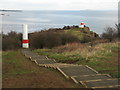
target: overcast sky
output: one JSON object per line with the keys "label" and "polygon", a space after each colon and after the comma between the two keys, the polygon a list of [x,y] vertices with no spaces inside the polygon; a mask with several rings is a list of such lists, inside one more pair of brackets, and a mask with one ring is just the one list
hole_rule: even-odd
{"label": "overcast sky", "polygon": [[117,10],[118,6],[118,3],[120,0],[0,0],[0,9],[13,9],[28,10]]}

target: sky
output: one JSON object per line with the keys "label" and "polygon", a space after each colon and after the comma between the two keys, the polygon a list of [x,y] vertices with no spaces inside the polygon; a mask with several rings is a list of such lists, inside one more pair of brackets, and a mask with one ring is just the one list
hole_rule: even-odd
{"label": "sky", "polygon": [[13,9],[28,10],[117,10],[118,6],[118,3],[120,0],[0,0],[0,9]]}

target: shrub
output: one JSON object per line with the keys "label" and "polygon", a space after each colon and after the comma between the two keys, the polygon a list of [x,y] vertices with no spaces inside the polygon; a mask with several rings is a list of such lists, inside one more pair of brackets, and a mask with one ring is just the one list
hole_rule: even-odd
{"label": "shrub", "polygon": [[117,28],[116,33],[116,35],[119,39],[120,37],[120,23],[118,24],[116,24],[116,30]]}
{"label": "shrub", "polygon": [[67,44],[65,43],[76,42],[80,41],[77,39],[78,38],[69,34],[61,33],[47,32],[38,32],[40,33],[35,33],[30,35],[30,44],[31,48],[52,48],[57,46]]}
{"label": "shrub", "polygon": [[101,37],[104,39],[108,39],[110,42],[114,40],[116,37],[116,33],[117,35],[116,29],[115,29],[111,27],[108,27],[106,28],[104,33],[102,33]]}
{"label": "shrub", "polygon": [[61,37],[62,45],[64,45],[68,43],[76,42],[80,42],[78,38],[77,37],[67,33],[63,33],[62,35],[61,33],[60,39]]}
{"label": "shrub", "polygon": [[2,50],[10,50],[13,49],[11,50],[21,48],[21,41],[22,39],[21,38],[22,34],[18,34],[15,32],[12,31],[6,35],[4,33],[2,36]]}

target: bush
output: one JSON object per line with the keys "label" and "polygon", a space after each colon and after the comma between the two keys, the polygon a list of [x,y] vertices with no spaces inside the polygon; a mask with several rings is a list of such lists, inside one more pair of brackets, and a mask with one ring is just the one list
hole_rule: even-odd
{"label": "bush", "polygon": [[10,50],[13,49],[11,50],[21,48],[21,44],[22,38],[21,39],[22,34],[18,34],[15,32],[12,31],[6,35],[4,33],[2,36],[2,50]]}
{"label": "bush", "polygon": [[61,40],[59,36],[59,34],[50,32],[42,32],[38,33],[32,34],[30,36],[30,44],[31,48],[51,48],[57,46],[61,44]]}
{"label": "bush", "polygon": [[116,33],[116,35],[119,39],[120,37],[120,23],[118,24],[116,24],[116,30],[117,28]]}
{"label": "bush", "polygon": [[68,43],[76,42],[80,42],[80,41],[77,37],[67,33],[63,33],[62,35],[61,33],[60,39],[61,37],[62,45],[64,45]]}
{"label": "bush", "polygon": [[108,27],[106,28],[104,33],[102,33],[101,37],[104,39],[108,39],[110,42],[114,40],[116,37],[117,39],[117,30],[111,27]]}
{"label": "bush", "polygon": [[77,39],[78,38],[69,34],[60,33],[48,32],[39,32],[37,33],[31,34],[30,37],[30,44],[31,48],[52,48],[57,46],[67,44],[65,43],[76,42],[80,41]]}

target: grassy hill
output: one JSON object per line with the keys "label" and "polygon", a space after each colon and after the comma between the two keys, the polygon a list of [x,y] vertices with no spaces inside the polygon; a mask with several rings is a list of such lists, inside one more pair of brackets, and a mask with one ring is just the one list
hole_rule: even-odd
{"label": "grassy hill", "polygon": [[98,34],[94,33],[96,32],[90,31],[90,29],[88,27],[80,28],[76,26],[72,26],[70,27],[71,26],[67,27],[59,28],[50,29],[38,32],[30,33],[29,35],[29,39],[31,48],[52,48],[58,46],[64,45],[68,43],[78,42],[79,43],[85,43],[90,42],[95,39],[99,38]]}
{"label": "grassy hill", "polygon": [[[58,28],[50,29],[46,30],[52,32],[58,32],[56,33],[61,32],[62,32],[74,35],[78,37],[80,40],[83,36],[90,37],[99,37],[98,34],[92,31],[90,31],[89,27],[85,27],[83,28],[76,26],[64,26],[62,29]],[[65,27],[70,27],[68,28]]]}
{"label": "grassy hill", "polygon": [[94,33],[96,32],[90,31],[91,30],[87,27],[83,27],[85,28],[72,28],[68,30],[64,30],[66,34],[67,33],[73,35],[77,37],[78,37],[79,41],[80,40],[91,38],[98,38],[99,37],[98,34]]}

